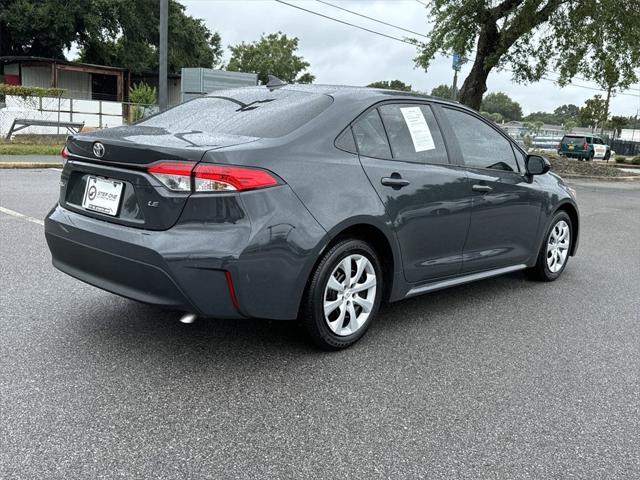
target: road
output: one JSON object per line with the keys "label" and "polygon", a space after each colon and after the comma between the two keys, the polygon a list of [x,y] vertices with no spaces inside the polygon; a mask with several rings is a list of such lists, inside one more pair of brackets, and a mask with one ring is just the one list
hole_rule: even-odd
{"label": "road", "polygon": [[176,314],[123,299],[76,281],[52,268],[40,221],[57,198],[59,172],[52,170],[1,170],[0,175],[0,206],[33,218],[37,222],[0,212],[1,295],[0,346],[0,479],[227,478],[640,478],[640,184],[581,183],[576,185],[582,213],[582,234],[579,255],[571,260],[561,280],[547,284],[529,281],[520,273],[435,293],[385,307],[367,335],[350,350],[328,354],[311,348],[294,322],[205,320],[188,326],[178,323]]}

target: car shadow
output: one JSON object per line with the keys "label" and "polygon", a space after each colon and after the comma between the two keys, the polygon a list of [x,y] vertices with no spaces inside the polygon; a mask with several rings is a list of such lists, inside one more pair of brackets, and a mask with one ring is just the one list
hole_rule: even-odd
{"label": "car shadow", "polygon": [[[285,360],[290,359],[325,357],[326,353],[309,342],[301,325],[296,321],[284,321],[257,319],[229,320],[200,318],[188,326],[178,322],[181,312],[171,311],[115,297],[109,309],[96,308],[90,320],[75,318],[80,328],[76,330],[78,348],[86,348],[107,354],[116,351],[124,357],[157,356],[164,361],[172,357],[187,361],[226,363],[231,366],[243,361]],[[417,328],[429,328],[429,323],[438,318],[455,316],[461,310],[474,310],[505,296],[512,298],[514,294],[524,294],[539,284],[527,281],[523,273],[517,273],[436,292],[395,303],[383,305],[375,323],[365,337],[351,348],[332,355],[357,355],[358,351],[385,348],[385,338],[402,336],[408,325],[420,324]]]}

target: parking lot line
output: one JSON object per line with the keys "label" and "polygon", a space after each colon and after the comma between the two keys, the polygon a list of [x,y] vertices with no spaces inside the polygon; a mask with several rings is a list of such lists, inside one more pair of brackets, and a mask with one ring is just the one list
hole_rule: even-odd
{"label": "parking lot line", "polygon": [[44,224],[43,220],[37,219],[6,208],[1,206],[0,207],[0,212],[4,213],[8,215],[28,221],[43,226]]}

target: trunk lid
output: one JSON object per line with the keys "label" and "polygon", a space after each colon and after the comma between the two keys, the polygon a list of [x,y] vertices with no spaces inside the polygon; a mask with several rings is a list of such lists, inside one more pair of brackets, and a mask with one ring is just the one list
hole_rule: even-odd
{"label": "trunk lid", "polygon": [[[257,138],[223,134],[207,134],[199,132],[170,133],[161,128],[154,127],[132,126],[115,128],[70,137],[67,143],[68,159],[62,172],[60,202],[62,206],[78,213],[103,220],[128,226],[153,230],[164,230],[170,228],[177,222],[191,193],[170,191],[155,178],[146,171],[151,164],[162,161],[198,163],[207,151],[253,141]],[[103,193],[107,196],[115,192],[118,198],[113,200],[113,214],[105,213],[101,206],[90,202],[89,197],[95,193],[94,186],[98,186],[98,196]],[[101,191],[99,187],[106,180],[118,188],[105,192]]]}

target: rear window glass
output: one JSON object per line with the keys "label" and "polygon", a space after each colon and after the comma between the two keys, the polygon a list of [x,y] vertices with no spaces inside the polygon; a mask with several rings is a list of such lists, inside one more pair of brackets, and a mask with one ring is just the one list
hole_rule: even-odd
{"label": "rear window glass", "polygon": [[308,122],[327,108],[334,101],[330,96],[284,89],[271,91],[264,89],[242,89],[222,91],[184,103],[141,122],[137,125],[162,128],[173,134],[202,132],[210,134],[221,133],[240,136],[273,138],[280,137],[292,132]]}
{"label": "rear window glass", "polygon": [[562,143],[568,144],[573,143],[575,144],[580,143],[585,143],[586,140],[585,137],[571,136],[566,136],[562,138]]}

